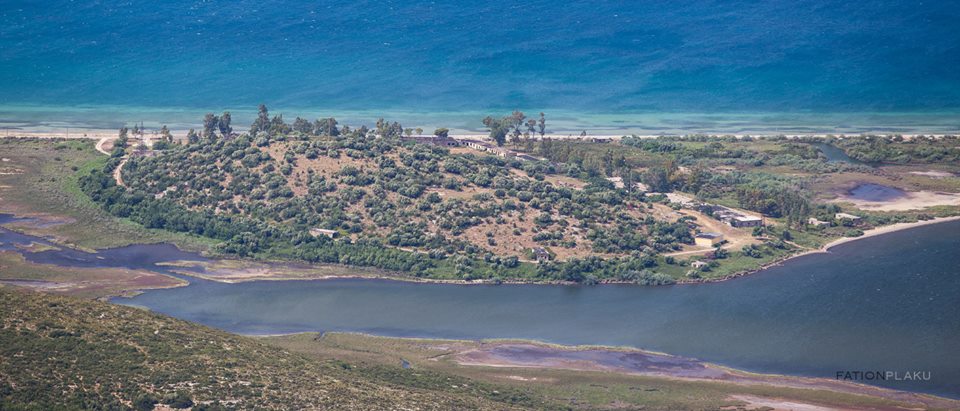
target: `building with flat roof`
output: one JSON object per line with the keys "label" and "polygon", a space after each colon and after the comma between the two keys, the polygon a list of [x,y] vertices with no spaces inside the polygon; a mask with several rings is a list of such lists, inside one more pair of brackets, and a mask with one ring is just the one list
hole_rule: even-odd
{"label": "building with flat roof", "polygon": [[511,158],[516,157],[516,153],[508,149],[502,147],[497,147],[495,146],[487,149],[487,151],[491,153],[500,157],[507,158]]}
{"label": "building with flat roof", "polygon": [[757,227],[762,226],[763,222],[762,218],[751,216],[739,215],[731,218],[727,223],[733,227]]}
{"label": "building with flat roof", "polygon": [[324,229],[318,228],[313,228],[309,230],[310,234],[315,237],[324,236],[331,238],[336,238],[339,234],[339,232],[335,230]]}
{"label": "building with flat roof", "polygon": [[854,215],[846,213],[836,213],[835,215],[835,219],[838,220],[847,220],[856,222],[857,221],[861,220],[861,217]]}
{"label": "building with flat roof", "polygon": [[706,247],[712,247],[723,242],[725,237],[719,233],[706,232],[697,234],[694,239],[696,245]]}
{"label": "building with flat roof", "polygon": [[722,206],[710,206],[707,208],[703,208],[703,212],[711,212],[716,218],[730,226],[739,228],[744,227],[755,227],[763,225],[763,219],[759,217],[744,214],[744,213]]}
{"label": "building with flat roof", "polygon": [[405,136],[401,137],[401,141],[411,141],[443,147],[455,147],[460,146],[460,142],[457,140],[450,137],[444,137],[424,135],[417,135],[415,136]]}
{"label": "building with flat roof", "polygon": [[831,223],[828,221],[823,221],[813,217],[812,217],[808,219],[807,223],[810,225],[818,227],[830,226]]}
{"label": "building with flat roof", "polygon": [[481,151],[487,151],[495,146],[489,143],[483,141],[471,139],[463,139],[459,141],[463,145],[476,150]]}

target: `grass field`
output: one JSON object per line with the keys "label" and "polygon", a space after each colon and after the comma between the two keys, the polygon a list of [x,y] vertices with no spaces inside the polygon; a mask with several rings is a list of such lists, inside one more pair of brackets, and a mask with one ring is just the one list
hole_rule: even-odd
{"label": "grass field", "polygon": [[37,217],[36,221],[11,225],[16,230],[52,239],[59,243],[85,249],[93,249],[123,246],[138,243],[172,242],[182,248],[199,251],[208,250],[214,243],[208,239],[146,228],[132,222],[109,215],[80,191],[77,181],[79,176],[92,169],[103,166],[108,158],[94,149],[94,140],[18,139],[0,139],[0,155],[4,160],[0,165],[4,171],[0,176],[0,213],[9,213],[27,217]]}
{"label": "grass field", "polygon": [[495,387],[478,396],[476,391],[464,392],[438,383],[425,388],[412,379],[382,377],[380,372],[367,371],[342,361],[322,360],[284,350],[251,338],[238,336],[133,308],[92,301],[19,291],[0,286],[0,410],[153,409],[157,401],[175,409],[195,405],[194,410],[256,409],[431,410],[544,408],[529,397],[499,398]]}
{"label": "grass field", "polygon": [[[409,366],[408,373],[436,373],[466,378],[477,384],[473,389],[482,390],[488,383],[511,388],[512,392],[539,399],[540,403],[562,408],[579,409],[639,409],[672,410],[763,409],[736,398],[741,397],[760,397],[828,407],[872,407],[886,409],[908,405],[889,400],[823,390],[803,389],[677,379],[623,374],[611,372],[536,368],[463,366],[450,359],[450,354],[475,348],[484,343],[469,341],[409,339],[390,338],[348,333],[329,333],[322,335],[310,333],[262,338],[265,343],[320,359],[337,359],[374,373],[398,373],[404,360]],[[453,380],[446,384],[462,386],[462,381]]]}

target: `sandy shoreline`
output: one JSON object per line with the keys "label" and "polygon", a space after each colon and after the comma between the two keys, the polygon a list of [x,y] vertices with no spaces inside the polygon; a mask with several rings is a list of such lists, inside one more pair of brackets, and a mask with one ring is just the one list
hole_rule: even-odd
{"label": "sandy shoreline", "polygon": [[927,191],[916,191],[912,192],[908,192],[904,198],[879,202],[858,200],[847,197],[843,197],[832,201],[832,202],[853,204],[856,208],[867,211],[901,211],[922,210],[926,208],[937,206],[960,206],[960,194],[954,193]]}
{"label": "sandy shoreline", "polygon": [[921,407],[956,408],[960,401],[928,394],[900,390],[825,377],[813,377],[749,372],[696,359],[630,347],[594,345],[565,345],[526,339],[458,339],[407,337],[391,337],[359,332],[295,332],[274,334],[241,334],[255,338],[286,338],[302,335],[317,335],[314,339],[340,336],[356,336],[364,339],[392,341],[428,349],[434,348],[441,354],[430,356],[428,361],[450,362],[459,366],[511,369],[544,369],[594,372],[651,377],[685,381],[723,383],[741,386],[759,386],[818,390],[866,396],[909,403]]}
{"label": "sandy shoreline", "polygon": [[830,249],[839,245],[863,239],[928,225],[936,224],[960,220],[960,216],[952,216],[950,217],[941,217],[909,223],[899,223],[875,228],[864,231],[863,235],[856,237],[845,237],[834,240],[817,249],[812,249],[786,256],[762,265],[756,268],[738,272],[722,277],[710,279],[705,279],[692,281],[688,280],[679,280],[676,284],[698,284],[722,282],[749,275],[774,267],[782,265],[789,261],[806,255],[822,253],[828,253]]}
{"label": "sandy shoreline", "polygon": [[[713,136],[757,137],[816,138],[825,138],[831,136],[858,136],[864,134],[879,136],[900,136],[909,139],[920,135],[941,138],[945,136],[951,136],[955,134],[914,134],[886,133],[882,132],[872,133],[789,133],[782,134],[752,133],[701,132],[649,134],[639,134],[624,132],[612,132],[608,130],[600,130],[592,132],[588,131],[588,135],[583,137],[578,133],[546,133],[543,137],[553,139],[606,139],[615,140],[626,135],[649,139],[670,136],[679,136],[691,134],[701,134]],[[68,131],[30,130],[7,130],[0,138],[36,138],[101,139],[113,139],[117,137],[119,130],[107,129],[89,129],[79,128]],[[451,130],[450,136],[459,139],[488,139],[488,135],[474,132]],[[176,138],[185,138],[188,130],[184,129],[171,129],[171,134]],[[148,129],[144,135],[149,137],[156,137],[154,131]],[[539,133],[534,138],[539,139]]]}
{"label": "sandy shoreline", "polygon": [[[354,267],[335,264],[302,264],[294,262],[244,260],[212,257],[216,260],[204,263],[197,261],[170,261],[158,265],[170,267],[173,272],[181,276],[199,278],[205,280],[232,284],[255,281],[288,281],[352,279],[397,281],[428,284],[465,285],[582,285],[574,282],[560,280],[540,281],[525,279],[516,279],[492,280],[434,279],[411,276],[404,273],[363,267]],[[936,218],[909,223],[899,223],[867,230],[861,236],[840,238],[830,242],[817,249],[812,249],[786,256],[757,267],[715,278],[691,280],[682,278],[677,280],[675,285],[704,284],[722,282],[749,275],[783,264],[793,259],[812,254],[829,252],[830,249],[839,245],[862,239],[928,225],[960,220],[960,216]],[[635,285],[635,283],[615,280],[603,280],[597,285]],[[79,248],[50,239],[58,246],[75,249]],[[25,235],[24,230],[11,227],[4,227]],[[181,269],[186,267],[202,268],[202,271]],[[96,250],[82,250],[88,252],[96,252]],[[144,291],[151,288],[145,288],[139,291]]]}
{"label": "sandy shoreline", "polygon": [[862,239],[881,235],[923,226],[947,222],[960,220],[960,216],[953,216],[951,217],[941,217],[909,223],[898,223],[879,227],[864,231],[863,236],[853,237],[847,237],[838,239],[826,244],[818,250],[811,250],[811,252],[829,252],[829,249],[839,245]]}
{"label": "sandy shoreline", "polygon": [[[212,281],[233,284],[254,281],[281,281],[314,280],[359,279],[373,279],[416,283],[458,285],[580,285],[569,281],[550,281],[504,280],[499,282],[490,280],[479,280],[471,281],[456,279],[433,279],[408,276],[398,272],[395,276],[380,274],[364,275],[360,274],[304,276],[275,275],[266,271],[256,274],[225,276],[178,270],[177,274],[196,277]],[[862,239],[928,225],[960,220],[960,215],[951,217],[944,217],[910,223],[899,223],[867,230],[862,236],[840,238],[829,243],[818,249],[809,250],[795,254],[767,263],[756,268],[731,274],[723,277],[691,281],[682,279],[677,281],[675,285],[682,285],[701,284],[722,282],[753,274],[766,269],[781,265],[793,259],[811,254],[826,253],[832,248],[839,245]],[[621,281],[609,280],[598,283],[602,285],[630,285],[635,283]],[[344,270],[351,268],[343,265]]]}
{"label": "sandy shoreline", "polygon": [[575,347],[529,342],[504,341],[488,343],[481,342],[479,347],[455,352],[449,356],[459,365],[491,367],[563,369],[577,371],[594,371],[665,378],[690,381],[721,382],[747,386],[754,385],[773,387],[828,390],[834,392],[871,396],[893,400],[922,404],[926,407],[941,407],[950,408],[958,406],[957,400],[926,394],[822,377],[807,377],[787,375],[753,373],[690,358],[629,348],[611,348],[584,346]]}
{"label": "sandy shoreline", "polygon": [[[329,264],[321,265],[309,265],[301,268],[295,273],[287,272],[292,264],[284,262],[272,262],[280,266],[271,268],[265,262],[226,259],[220,263],[235,264],[227,267],[215,267],[216,263],[207,263],[191,262],[187,265],[204,266],[206,272],[173,269],[177,274],[216,282],[234,284],[256,281],[296,281],[353,279],[370,280],[381,280],[428,284],[463,285],[581,285],[573,282],[556,280],[546,281],[535,281],[518,279],[497,281],[491,280],[433,279],[416,277],[397,272],[361,268],[366,274],[332,274],[328,272],[309,273],[312,268],[321,271],[328,269],[350,271],[359,269],[353,267]],[[863,239],[928,225],[960,220],[960,216],[937,218],[909,223],[899,223],[867,230],[861,236],[836,239],[817,249],[808,250],[781,258],[751,269],[716,278],[695,280],[679,279],[675,285],[704,284],[722,282],[757,273],[766,269],[781,265],[793,259],[812,254],[827,253],[830,249],[839,245]],[[602,281],[597,285],[636,285],[636,283],[613,280]],[[169,262],[168,266],[183,267],[180,262]]]}

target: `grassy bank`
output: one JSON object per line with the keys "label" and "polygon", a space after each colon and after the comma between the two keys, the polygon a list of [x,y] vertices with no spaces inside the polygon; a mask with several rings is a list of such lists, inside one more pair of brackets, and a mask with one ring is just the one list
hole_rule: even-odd
{"label": "grassy bank", "polygon": [[0,213],[11,213],[26,217],[36,217],[36,220],[10,225],[14,229],[31,234],[54,239],[59,243],[86,249],[108,248],[140,243],[173,242],[182,248],[199,251],[208,250],[214,242],[209,239],[161,230],[149,229],[125,219],[115,217],[106,212],[81,192],[77,182],[79,176],[103,167],[107,157],[95,150],[95,140],[17,139],[0,139],[0,151],[6,160],[1,165],[6,171],[0,175]]}
{"label": "grassy bank", "polygon": [[0,403],[1,409],[152,409],[157,402],[177,409],[192,405],[197,409],[514,409],[753,409],[750,398],[832,407],[890,409],[917,404],[816,389],[803,389],[630,375],[606,372],[532,368],[463,366],[450,359],[449,353],[480,346],[480,342],[384,338],[353,334],[302,334],[273,337],[244,337],[128,307],[66,297],[15,290],[0,285]]}
{"label": "grassy bank", "polygon": [[154,272],[119,268],[99,268],[66,267],[28,262],[19,253],[12,251],[0,251],[0,282],[27,286],[47,292],[91,299],[135,294],[144,289],[168,288],[187,285],[186,281]]}
{"label": "grassy bank", "polygon": [[737,398],[744,397],[772,398],[804,404],[841,408],[871,407],[875,409],[890,409],[908,404],[885,399],[825,390],[792,388],[758,385],[739,385],[734,383],[621,374],[612,372],[540,368],[465,366],[454,361],[455,353],[476,349],[487,343],[471,341],[388,338],[346,333],[332,333],[322,334],[306,333],[282,336],[262,337],[263,342],[320,359],[334,358],[354,364],[358,368],[389,375],[402,373],[400,366],[403,360],[410,364],[407,373],[436,373],[470,379],[476,383],[488,383],[514,388],[544,402],[574,409],[668,409],[673,410],[758,409]]}
{"label": "grassy bank", "polygon": [[0,287],[0,359],[0,409],[19,410],[82,409],[152,409],[157,401],[179,409],[195,404],[197,409],[424,409],[509,409],[542,405],[520,395],[516,400],[496,398],[495,389],[487,390],[487,396],[405,384],[403,380],[382,378],[379,374],[339,361],[321,360],[268,345],[258,340],[238,336],[128,307],[28,292],[19,292]]}

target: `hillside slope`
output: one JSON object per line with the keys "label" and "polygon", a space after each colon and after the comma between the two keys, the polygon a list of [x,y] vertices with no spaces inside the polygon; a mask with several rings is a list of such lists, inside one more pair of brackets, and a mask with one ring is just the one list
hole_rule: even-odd
{"label": "hillside slope", "polygon": [[[598,173],[585,173],[579,165],[502,158],[466,147],[443,147],[401,139],[397,125],[375,130],[344,128],[333,133],[323,128],[298,130],[301,118],[290,127],[277,118],[269,123],[264,112],[262,121],[272,126],[246,134],[206,132],[181,144],[162,144],[163,150],[125,149],[122,138],[106,167],[80,179],[84,192],[115,216],[129,218],[146,226],[193,234],[224,241],[221,250],[235,255],[376,267],[436,279],[506,279],[584,281],[611,279],[654,283],[643,270],[655,266],[657,255],[692,243],[692,232],[687,222],[656,218],[646,197],[638,191],[617,188]],[[122,186],[117,185],[113,173],[122,162]],[[552,264],[524,264],[537,260],[551,260]],[[618,161],[611,151],[611,166]]]}
{"label": "hillside slope", "polygon": [[478,409],[510,409],[514,405],[479,399],[474,395],[439,392],[375,381],[347,364],[333,361],[319,361],[263,344],[254,339],[229,334],[186,322],[128,307],[0,288],[0,409],[150,409],[155,401],[182,407],[191,403],[199,405],[193,409],[218,409],[219,405],[243,409],[417,409],[421,410]]}

